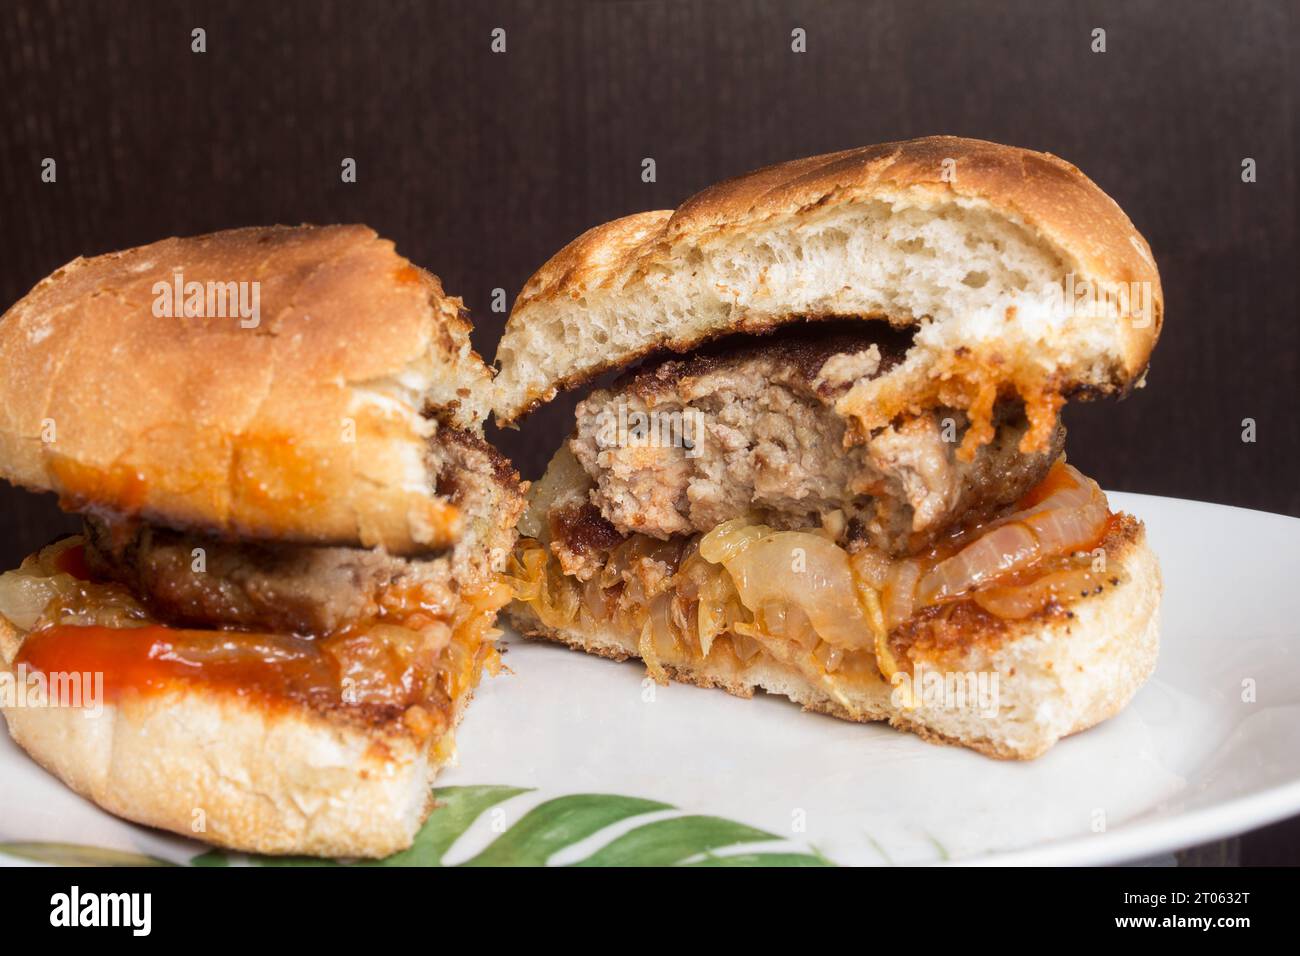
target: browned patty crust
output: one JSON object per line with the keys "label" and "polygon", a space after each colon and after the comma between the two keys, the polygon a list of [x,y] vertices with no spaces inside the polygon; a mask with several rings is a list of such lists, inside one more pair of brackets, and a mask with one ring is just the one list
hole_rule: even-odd
{"label": "browned patty crust", "polygon": [[749,517],[777,527],[805,527],[833,520],[841,542],[867,541],[895,555],[917,550],[964,516],[990,513],[1016,500],[1042,479],[1064,445],[1064,429],[1058,425],[1046,450],[1026,455],[1017,448],[1028,426],[1021,404],[1008,400],[997,407],[994,436],[966,463],[956,455],[969,424],[963,412],[943,407],[901,419],[861,441],[852,436],[833,404],[855,381],[881,375],[901,361],[909,343],[908,335],[869,324],[819,323],[787,328],[771,335],[734,337],[684,358],[663,358],[645,365],[580,403],[571,450],[595,483],[589,500],[621,534],[641,533],[660,538],[709,530],[732,517]]}

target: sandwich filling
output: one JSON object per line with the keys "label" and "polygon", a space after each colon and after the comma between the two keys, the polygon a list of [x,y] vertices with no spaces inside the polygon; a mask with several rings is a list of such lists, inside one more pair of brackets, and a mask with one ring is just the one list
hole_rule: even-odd
{"label": "sandwich filling", "polygon": [[976,421],[959,407],[922,401],[870,432],[836,410],[844,395],[887,376],[907,363],[909,338],[876,322],[789,325],[773,335],[729,338],[685,357],[651,360],[579,404],[575,433],[537,486],[511,566],[517,598],[545,628],[638,634],[637,650],[657,679],[704,659],[740,670],[772,660],[793,667],[847,705],[846,684],[887,679],[908,668],[907,647],[918,641],[954,642],[1038,615],[1068,614],[1070,603],[1123,583],[1123,571],[1106,562],[1141,531],[1134,519],[1112,513],[1099,486],[1063,461],[1064,429],[1054,408],[1044,429],[1041,408],[1029,413],[1013,385],[990,396],[984,421]]}
{"label": "sandwich filling", "polygon": [[641,534],[621,535],[588,506],[572,505],[551,511],[549,526],[539,538],[521,538],[511,564],[515,595],[544,627],[638,634],[637,650],[656,679],[667,680],[670,667],[708,659],[738,672],[771,660],[796,668],[853,712],[848,691],[864,682],[878,682],[910,670],[907,649],[918,644],[952,646],[1036,616],[1070,615],[1071,603],[1124,584],[1125,571],[1112,559],[1140,534],[1140,525],[1129,516],[1113,513],[1098,485],[1060,460],[1043,481],[1015,503],[989,519],[954,527],[922,551],[900,559],[868,544],[850,552],[825,528],[781,530],[738,517],[707,531],[662,540]]}
{"label": "sandwich filling", "polygon": [[291,701],[377,725],[398,721],[422,738],[448,732],[484,669],[496,667],[494,618],[510,595],[493,570],[491,555],[509,550],[523,501],[517,475],[492,447],[466,432],[440,424],[428,450],[443,495],[464,515],[462,538],[449,551],[416,559],[355,547],[322,547],[269,541],[232,541],[160,526],[88,515],[83,535],[66,538],[29,557],[18,570],[0,576],[0,613],[27,633],[12,664],[45,673],[103,672],[106,695],[154,692],[192,681],[277,701]]}

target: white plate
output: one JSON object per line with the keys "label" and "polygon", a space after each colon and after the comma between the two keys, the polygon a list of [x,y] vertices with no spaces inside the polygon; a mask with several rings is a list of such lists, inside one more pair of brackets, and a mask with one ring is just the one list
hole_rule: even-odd
{"label": "white plate", "polygon": [[[439,787],[513,786],[530,792],[447,791],[447,798],[486,808],[441,857],[448,864],[469,859],[501,837],[497,859],[518,860],[539,854],[557,864],[582,859],[613,842],[634,860],[670,838],[705,862],[819,859],[841,864],[926,863],[944,861],[1020,864],[1108,863],[1142,858],[1245,831],[1300,812],[1300,519],[1173,499],[1116,494],[1111,501],[1145,520],[1165,577],[1160,662],[1155,676],[1124,713],[1028,763],[997,762],[960,749],[934,746],[884,727],[855,725],[804,712],[773,696],[746,701],[688,686],[653,687],[635,662],[618,664],[511,637],[506,660],[513,673],[485,683],[460,731],[460,764],[440,777]],[[0,842],[28,858],[82,859],[86,845],[185,863],[203,847],[122,823],[73,795],[4,739],[0,747]],[[631,801],[555,799],[590,793],[621,795],[669,804],[664,810]],[[515,825],[532,809],[530,821],[568,827],[557,841],[553,827]],[[667,826],[655,823],[686,815],[722,818]]]}

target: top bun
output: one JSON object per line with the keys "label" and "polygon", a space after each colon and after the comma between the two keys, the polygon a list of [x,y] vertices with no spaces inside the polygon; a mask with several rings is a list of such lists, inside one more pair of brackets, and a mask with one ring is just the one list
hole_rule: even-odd
{"label": "top bun", "polygon": [[508,423],[557,393],[657,350],[687,351],[708,339],[738,331],[759,331],[797,320],[832,318],[885,319],[897,327],[918,326],[912,379],[953,374],[941,359],[956,354],[1001,366],[1059,391],[1123,392],[1143,374],[1163,320],[1163,301],[1158,272],[1147,243],[1119,207],[1077,168],[1049,154],[956,137],[940,136],[855,149],[776,165],[720,183],[692,197],[675,211],[645,212],[598,226],[571,242],[531,277],[514,306],[498,351],[496,416]]}
{"label": "top bun", "polygon": [[157,243],[90,259],[78,258],[46,278],[0,319],[0,477],[39,490],[53,490],[72,510],[92,509],[220,535],[385,547],[398,555],[445,547],[457,538],[460,520],[456,508],[435,493],[436,478],[426,461],[427,438],[441,424],[420,414],[429,405],[443,422],[479,434],[492,375],[471,347],[461,301],[445,294],[437,278],[413,266],[366,226],[247,228]]}

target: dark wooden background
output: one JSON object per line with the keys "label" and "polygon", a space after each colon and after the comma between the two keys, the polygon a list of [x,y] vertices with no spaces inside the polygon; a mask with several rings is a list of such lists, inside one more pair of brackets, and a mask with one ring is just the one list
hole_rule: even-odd
{"label": "dark wooden background", "polygon": [[[772,161],[942,131],[1050,150],[1078,164],[1125,208],[1155,250],[1167,297],[1167,324],[1145,389],[1126,402],[1069,408],[1071,458],[1106,487],[1210,500],[1300,516],[1300,322],[1297,317],[1297,2],[1142,2],[927,2],[452,2],[96,3],[6,1],[0,9],[0,308],[66,260],[171,236],[266,222],[367,222],[464,298],[476,319],[478,349],[491,357],[505,316],[489,311],[494,287],[513,295],[552,251],[592,224],[634,211],[671,207],[716,180]],[[0,490],[0,561],[6,568],[71,522],[47,498]],[[528,477],[536,477],[571,421],[565,401],[497,439]],[[1297,859],[1295,825],[1246,841],[1247,861]],[[358,160],[358,183],[340,182],[342,158]],[[57,159],[58,183],[41,183],[42,158]],[[657,160],[657,183],[639,179],[644,156]],[[507,30],[507,53],[491,53],[490,32]],[[190,52],[193,28],[206,29],[207,53]],[[789,49],[795,26],[807,31],[807,53]],[[1106,29],[1107,53],[1089,49],[1095,27]],[[1240,441],[1245,417],[1257,421],[1257,443]],[[1257,161],[1258,182],[1242,183],[1241,162]]]}

